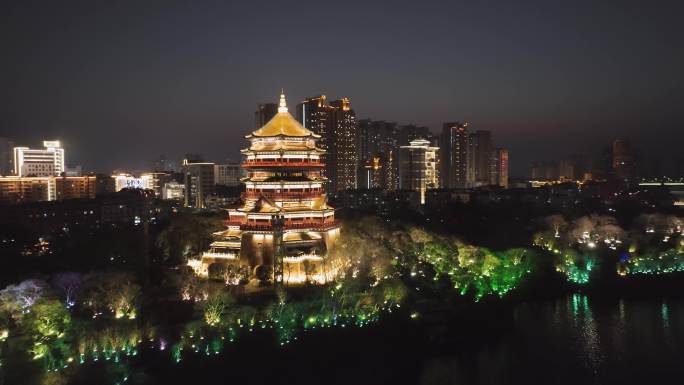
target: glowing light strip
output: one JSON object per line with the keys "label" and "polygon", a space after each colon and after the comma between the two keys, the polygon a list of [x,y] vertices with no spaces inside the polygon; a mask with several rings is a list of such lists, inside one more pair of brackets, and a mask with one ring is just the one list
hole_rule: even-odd
{"label": "glowing light strip", "polygon": [[234,254],[226,253],[208,252],[203,252],[202,257],[223,259],[234,260],[238,257]]}
{"label": "glowing light strip", "polygon": [[[245,182],[246,187],[252,189],[256,188],[269,189],[294,188],[322,188],[322,183],[300,184],[290,184],[290,182],[281,182],[281,184],[262,184],[262,182],[253,182]],[[270,183],[268,182],[263,182],[264,183]],[[296,181],[292,183],[297,183]]]}
{"label": "glowing light strip", "polygon": [[324,259],[320,256],[316,255],[300,255],[302,256],[292,257],[285,257],[283,258],[283,262],[292,263],[300,263],[304,261],[321,261]]}

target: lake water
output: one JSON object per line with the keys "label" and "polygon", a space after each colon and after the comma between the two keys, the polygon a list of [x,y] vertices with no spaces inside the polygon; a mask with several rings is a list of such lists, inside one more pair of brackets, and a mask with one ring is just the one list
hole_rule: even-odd
{"label": "lake water", "polygon": [[406,321],[387,319],[376,325],[360,329],[332,329],[305,333],[293,345],[278,347],[271,336],[257,333],[243,338],[216,357],[191,356],[176,365],[169,365],[167,360],[146,360],[131,371],[145,377],[145,383],[173,384],[177,383],[324,384],[587,384],[679,384],[684,382],[684,302],[680,299],[618,300],[596,300],[580,294],[572,294],[558,299],[521,303],[492,314],[490,319],[465,323],[447,321],[441,324],[422,321]]}
{"label": "lake water", "polygon": [[423,383],[495,384],[532,383],[559,384],[629,384],[682,383],[684,378],[684,303],[680,300],[638,300],[592,301],[591,297],[575,294],[554,301],[526,303],[515,307],[513,311],[513,327],[498,340],[475,349],[469,357],[459,353],[426,360],[421,377]]}

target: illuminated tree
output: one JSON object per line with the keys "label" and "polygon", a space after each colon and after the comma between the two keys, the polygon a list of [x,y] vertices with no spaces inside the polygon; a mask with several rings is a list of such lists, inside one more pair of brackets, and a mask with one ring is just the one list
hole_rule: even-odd
{"label": "illuminated tree", "polygon": [[408,232],[408,233],[410,237],[413,242],[421,244],[429,242],[433,240],[433,236],[423,229],[416,227],[411,227]]}
{"label": "illuminated tree", "polygon": [[621,243],[626,237],[626,232],[617,224],[617,220],[613,217],[609,216],[591,215],[592,216],[578,218],[571,225],[568,235],[568,242],[571,244],[577,243],[587,245],[590,249],[596,247],[599,242],[603,242],[614,247],[616,243]]}
{"label": "illuminated tree", "polygon": [[376,282],[388,278],[393,274],[394,270],[391,259],[387,257],[383,256],[377,256],[372,258],[370,262],[370,273],[376,280]]}
{"label": "illuminated tree", "polygon": [[76,296],[83,283],[83,275],[73,272],[62,272],[64,273],[59,273],[54,277],[53,282],[54,286],[60,289],[62,292],[66,306],[70,307],[74,305]]}
{"label": "illuminated tree", "polygon": [[431,263],[435,271],[440,273],[448,273],[450,270],[459,265],[459,260],[460,250],[456,247],[454,247],[444,240],[440,240],[432,241],[432,240],[425,243],[420,253],[421,258]]}
{"label": "illuminated tree", "polygon": [[125,279],[117,284],[111,286],[112,290],[108,296],[108,300],[110,307],[115,313],[115,317],[118,318],[126,317],[132,319],[136,317],[136,301],[140,293],[140,287],[129,279]]}
{"label": "illuminated tree", "polygon": [[565,229],[568,225],[563,216],[561,215],[552,215],[545,218],[544,220],[546,224],[547,228],[552,229],[555,237],[559,237],[561,231]]}
{"label": "illuminated tree", "polygon": [[556,250],[565,246],[562,245],[567,244],[567,234],[568,224],[561,215],[553,215],[542,218],[543,230],[534,234],[533,239],[533,244],[548,250]]}
{"label": "illuminated tree", "polygon": [[85,285],[84,305],[92,310],[96,314],[104,309],[113,312],[116,318],[127,318],[132,319],[136,317],[136,303],[140,294],[140,286],[136,284],[132,275],[128,273],[109,272],[111,273],[92,274],[87,277]]}
{"label": "illuminated tree", "polygon": [[380,303],[383,306],[394,306],[402,303],[408,294],[408,290],[405,284],[400,279],[388,279],[381,282],[379,286],[374,290],[378,298],[376,303]]}
{"label": "illuminated tree", "polygon": [[203,303],[203,313],[205,322],[210,326],[216,326],[221,322],[227,308],[234,303],[232,296],[225,292],[219,290],[210,294]]}
{"label": "illuminated tree", "polygon": [[38,334],[44,338],[51,337],[55,337],[63,335],[67,328],[71,320],[70,314],[66,309],[63,304],[58,301],[52,300],[39,301],[33,308],[34,327]]}
{"label": "illuminated tree", "polygon": [[662,251],[650,249],[628,259],[619,261],[617,269],[620,275],[637,274],[664,274],[684,271],[684,252],[675,248]]}
{"label": "illuminated tree", "polygon": [[15,285],[10,285],[0,291],[0,305],[12,318],[19,319],[25,314],[30,312],[33,305],[43,296],[47,286],[43,281],[37,280],[27,280]]}
{"label": "illuminated tree", "polygon": [[228,285],[236,285],[242,282],[247,279],[247,275],[246,266],[240,266],[233,264],[227,264],[224,271],[223,278],[224,282]]}
{"label": "illuminated tree", "polygon": [[561,254],[559,261],[556,266],[556,270],[566,275],[568,280],[574,283],[581,284],[585,284],[589,282],[590,276],[596,265],[596,260],[595,256],[585,253],[578,252],[572,249],[568,249]]}
{"label": "illuminated tree", "polygon": [[278,340],[281,345],[288,343],[293,339],[296,333],[297,324],[300,316],[296,311],[295,307],[289,304],[286,300],[286,295],[283,289],[283,291],[277,293],[277,300],[269,305],[266,309],[265,313],[267,318],[275,329]]}

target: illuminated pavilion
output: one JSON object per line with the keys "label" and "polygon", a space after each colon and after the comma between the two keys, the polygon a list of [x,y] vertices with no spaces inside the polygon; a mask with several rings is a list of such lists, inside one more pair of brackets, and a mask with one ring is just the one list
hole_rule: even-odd
{"label": "illuminated pavilion", "polygon": [[[334,216],[335,210],[327,204],[327,197],[324,191],[326,179],[322,174],[324,167],[320,157],[325,152],[315,145],[320,136],[303,127],[288,111],[284,94],[281,94],[278,112],[269,122],[246,137],[250,143],[249,148],[242,150],[245,160],[242,166],[247,172],[247,177],[243,180],[246,186],[242,207],[229,210],[229,218],[226,222],[227,229],[216,233],[211,247],[193,267],[200,276],[211,276],[212,265],[233,269],[238,268],[242,278],[257,278],[287,285],[310,283],[324,283],[332,279],[335,271],[325,259],[339,235],[339,227]],[[227,278],[226,283],[238,283]]]}

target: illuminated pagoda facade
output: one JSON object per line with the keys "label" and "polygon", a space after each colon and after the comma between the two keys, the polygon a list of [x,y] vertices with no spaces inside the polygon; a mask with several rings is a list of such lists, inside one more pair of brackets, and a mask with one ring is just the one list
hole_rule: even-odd
{"label": "illuminated pagoda facade", "polygon": [[334,216],[334,209],[328,205],[325,190],[326,179],[322,174],[324,167],[321,158],[324,153],[316,144],[320,136],[306,129],[288,112],[284,94],[281,95],[277,114],[261,128],[246,136],[250,143],[249,148],[242,150],[245,159],[242,165],[248,175],[243,180],[246,186],[242,207],[229,210],[229,218],[226,222],[227,229],[214,234],[215,239],[210,248],[193,267],[198,274],[205,277],[216,277],[225,274],[227,283],[235,283],[244,278],[252,278],[290,285],[309,283],[324,283],[332,279],[336,269],[325,259],[339,235],[339,228]]}

